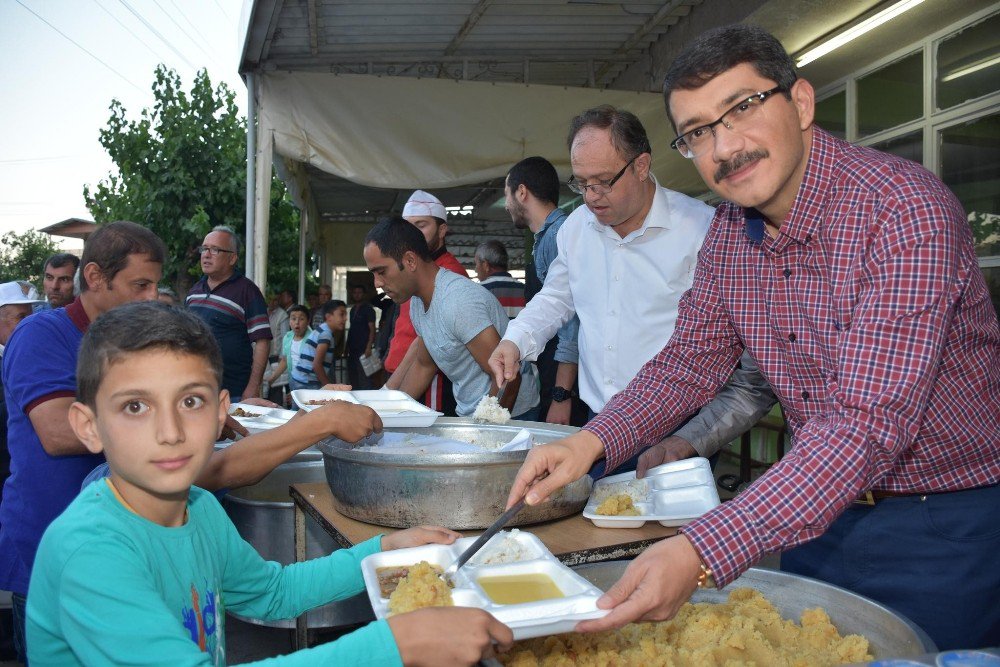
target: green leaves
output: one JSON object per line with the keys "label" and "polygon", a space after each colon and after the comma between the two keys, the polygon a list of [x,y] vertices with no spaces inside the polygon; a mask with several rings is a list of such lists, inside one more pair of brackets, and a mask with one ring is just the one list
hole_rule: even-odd
{"label": "green leaves", "polygon": [[41,281],[44,263],[47,258],[60,250],[49,235],[30,229],[22,233],[7,232],[0,239],[0,283],[18,280],[27,280],[33,283],[41,294],[42,288]]}
{"label": "green leaves", "polygon": [[[234,93],[224,83],[214,88],[206,70],[198,71],[189,92],[184,90],[178,73],[161,65],[154,72],[152,107],[142,110],[136,120],[130,120],[124,106],[116,99],[110,103],[108,124],[98,135],[116,168],[95,186],[83,187],[89,210],[99,224],[121,219],[136,221],[154,230],[164,241],[169,249],[163,277],[182,295],[201,271],[195,249],[209,230],[216,225],[229,225],[241,232],[245,226],[246,166],[246,120],[239,115]],[[297,280],[298,212],[284,193],[284,185],[275,176],[272,192],[269,283],[274,286],[294,285]]]}

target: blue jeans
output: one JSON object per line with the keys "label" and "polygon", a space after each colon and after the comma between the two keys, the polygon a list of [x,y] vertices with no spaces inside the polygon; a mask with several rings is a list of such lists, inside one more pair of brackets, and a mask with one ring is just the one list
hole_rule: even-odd
{"label": "blue jeans", "polygon": [[995,560],[1000,548],[1000,486],[995,485],[950,493],[884,498],[872,506],[852,505],[820,537],[783,553],[780,569],[830,582],[882,603],[898,611],[922,628],[941,650],[981,648],[1000,645],[1000,604],[996,601],[1000,585],[1000,571]]}
{"label": "blue jeans", "polygon": [[26,596],[13,593],[12,598],[13,632],[14,647],[17,654],[17,659],[27,667],[27,647],[25,637],[26,605]]}

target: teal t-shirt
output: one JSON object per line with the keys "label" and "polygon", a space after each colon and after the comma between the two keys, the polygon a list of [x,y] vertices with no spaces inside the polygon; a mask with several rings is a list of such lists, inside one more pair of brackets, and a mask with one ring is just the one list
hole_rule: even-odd
{"label": "teal t-shirt", "polygon": [[[309,609],[363,591],[360,560],[379,549],[380,537],[308,562],[285,566],[263,560],[240,536],[213,494],[195,487],[190,491],[188,521],[182,527],[168,528],[152,523],[125,508],[102,479],[86,487],[59,518],[48,527],[41,541],[29,589],[26,628],[30,665],[226,665],[224,622],[226,608],[246,617],[268,620],[292,618]],[[378,620],[333,642],[258,663],[289,665],[401,665],[400,657],[387,622]]]}

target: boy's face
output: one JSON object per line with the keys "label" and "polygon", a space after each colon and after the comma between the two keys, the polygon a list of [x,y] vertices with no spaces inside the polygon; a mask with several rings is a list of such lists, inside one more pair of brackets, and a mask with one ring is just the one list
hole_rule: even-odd
{"label": "boy's face", "polygon": [[289,317],[289,324],[291,329],[297,337],[301,337],[305,332],[308,326],[309,321],[305,314],[299,311],[294,311]]}
{"label": "boy's face", "polygon": [[331,331],[342,331],[346,329],[347,314],[347,309],[341,305],[325,316],[325,321]]}
{"label": "boy's face", "polygon": [[112,471],[112,480],[126,501],[141,515],[152,520],[172,501],[186,500],[190,486],[210,456],[227,414],[229,403],[228,392],[219,390],[217,379],[204,359],[199,356],[164,350],[148,350],[132,354],[106,368],[98,390],[94,409],[80,403],[73,403],[69,416],[74,432],[91,452],[105,454]]}

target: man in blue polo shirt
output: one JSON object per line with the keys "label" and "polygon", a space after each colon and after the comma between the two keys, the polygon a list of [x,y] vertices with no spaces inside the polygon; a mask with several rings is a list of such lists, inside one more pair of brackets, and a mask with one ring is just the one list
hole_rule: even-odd
{"label": "man in blue polo shirt", "polygon": [[38,312],[23,320],[10,337],[3,354],[2,378],[8,412],[8,442],[11,458],[11,474],[3,488],[3,499],[0,505],[0,589],[13,592],[15,646],[23,657],[23,630],[24,608],[33,561],[43,531],[74,499],[85,476],[105,458],[89,453],[70,430],[66,414],[76,395],[76,365],[79,344],[90,322],[103,312],[128,301],[156,299],[165,251],[162,241],[149,230],[131,222],[117,222],[102,226],[89,238],[81,260],[80,296],[65,307]]}
{"label": "man in blue polo shirt", "polygon": [[204,275],[191,289],[186,300],[186,305],[207,324],[218,342],[222,352],[224,370],[223,387],[229,391],[233,401],[259,396],[264,371],[267,365],[270,341],[272,337],[265,299],[259,288],[250,280],[236,270],[239,242],[236,233],[229,227],[217,226],[206,236],[200,249],[201,265]]}

